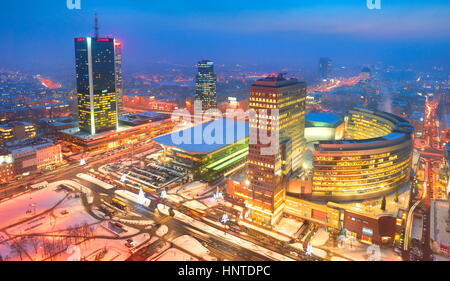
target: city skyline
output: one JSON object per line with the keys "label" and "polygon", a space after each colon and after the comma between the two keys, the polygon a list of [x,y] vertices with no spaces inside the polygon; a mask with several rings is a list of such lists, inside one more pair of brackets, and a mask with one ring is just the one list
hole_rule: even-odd
{"label": "city skyline", "polygon": [[[0,50],[0,261],[154,261],[148,265],[163,271],[155,261],[176,261],[168,273],[181,277],[277,277],[273,264],[237,266],[232,262],[341,261],[450,261],[450,26],[446,15],[450,5],[444,1],[373,0],[382,6],[375,8],[363,0],[243,1],[169,0],[165,2],[80,0],[81,7],[70,6],[70,1],[52,0],[19,5],[8,1],[4,6],[14,12],[0,14],[0,35],[6,39]],[[187,261],[215,261],[214,266],[193,265]],[[220,270],[212,270],[220,262],[230,262]],[[296,273],[301,263],[291,263]]]}

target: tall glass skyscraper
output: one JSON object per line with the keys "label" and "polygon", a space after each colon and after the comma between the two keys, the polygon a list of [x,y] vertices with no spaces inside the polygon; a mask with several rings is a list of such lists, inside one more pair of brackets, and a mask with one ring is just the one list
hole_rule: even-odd
{"label": "tall glass skyscraper", "polygon": [[123,105],[123,86],[122,65],[122,43],[116,41],[114,45],[115,47],[115,64],[116,86],[117,108],[117,112],[119,117],[123,115],[124,114]]}
{"label": "tall glass skyscraper", "polygon": [[217,107],[216,94],[216,76],[214,73],[214,62],[207,60],[203,60],[197,63],[198,71],[196,78],[195,101],[202,101],[202,110],[206,110]]}
{"label": "tall glass skyscraper", "polygon": [[[255,111],[257,118],[250,118],[250,129],[258,135],[258,142],[250,143],[248,159],[248,174],[250,197],[247,205],[252,211],[252,218],[254,222],[268,225],[272,225],[282,216],[288,179],[300,171],[303,160],[305,145],[304,133],[305,119],[306,84],[295,79],[285,79],[281,73],[277,76],[271,76],[256,81],[250,88],[249,108]],[[272,136],[272,142],[277,142],[276,146],[262,142],[260,138],[262,134],[266,136]],[[263,151],[269,147],[276,147],[272,154]]]}
{"label": "tall glass skyscraper", "polygon": [[323,57],[319,59],[319,77],[322,79],[326,79],[330,78],[332,71],[332,60],[328,58],[324,57]]}
{"label": "tall glass skyscraper", "polygon": [[115,40],[111,38],[87,37],[85,38],[75,38],[75,45],[76,71],[76,79],[78,100],[79,122],[79,126],[80,130],[94,135],[101,132],[117,129],[117,108],[116,85],[115,58]]}

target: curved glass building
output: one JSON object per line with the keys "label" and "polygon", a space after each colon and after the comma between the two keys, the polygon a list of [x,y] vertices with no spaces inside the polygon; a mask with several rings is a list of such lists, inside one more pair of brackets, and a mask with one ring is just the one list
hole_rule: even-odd
{"label": "curved glass building", "polygon": [[382,195],[392,192],[398,187],[409,180],[411,167],[413,143],[413,128],[409,122],[402,118],[389,113],[358,108],[350,111],[346,123],[346,133],[345,140],[321,141],[315,145],[313,160],[313,180],[311,194],[314,199],[333,201],[342,201],[360,199],[365,199]]}

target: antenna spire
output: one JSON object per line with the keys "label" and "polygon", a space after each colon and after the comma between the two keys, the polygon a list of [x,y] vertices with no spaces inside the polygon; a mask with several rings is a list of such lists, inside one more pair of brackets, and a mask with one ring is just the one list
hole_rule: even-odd
{"label": "antenna spire", "polygon": [[94,25],[95,33],[95,37],[98,38],[99,36],[99,31],[98,16],[96,11],[95,13],[95,21],[94,19],[95,27]]}

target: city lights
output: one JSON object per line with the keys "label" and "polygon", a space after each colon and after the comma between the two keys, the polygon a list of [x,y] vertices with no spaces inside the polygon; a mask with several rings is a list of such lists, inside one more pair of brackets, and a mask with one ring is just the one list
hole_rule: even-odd
{"label": "city lights", "polygon": [[[67,1],[55,5],[39,1],[26,9],[17,1],[7,1],[0,17],[2,43],[0,47],[0,264],[9,261],[69,261],[82,267],[85,261],[125,261],[106,271],[97,266],[100,273],[141,272],[151,279],[156,272],[169,279],[252,279],[283,280],[278,273],[289,273],[288,278],[301,278],[304,271],[321,275],[323,267],[348,279],[358,277],[350,270],[333,270],[327,261],[450,261],[450,59],[449,6],[440,1],[366,1],[293,1],[220,0],[114,1]],[[143,270],[119,269],[129,261],[150,261]],[[263,265],[240,265],[240,261],[269,262]],[[287,261],[286,270],[277,267]]]}

